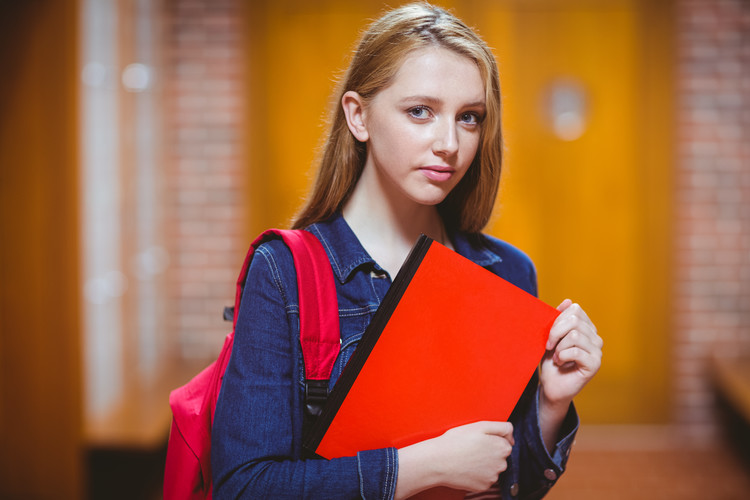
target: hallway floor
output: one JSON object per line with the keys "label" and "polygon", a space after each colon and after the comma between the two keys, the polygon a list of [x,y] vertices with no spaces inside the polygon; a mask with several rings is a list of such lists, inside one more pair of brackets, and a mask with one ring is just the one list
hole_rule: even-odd
{"label": "hallway floor", "polygon": [[[679,437],[663,427],[600,427],[584,425],[579,431],[567,471],[545,499],[554,500],[706,500],[750,500],[750,437],[742,433],[733,433],[733,443],[699,447],[688,447]],[[163,474],[164,448],[153,452],[101,451],[90,452],[90,500],[159,500],[161,496],[161,479]]]}
{"label": "hallway floor", "polygon": [[669,431],[657,428],[590,428],[582,427],[576,440],[567,471],[546,498],[553,500],[616,500],[620,499],[657,500],[681,499],[743,500],[750,499],[750,454],[745,440],[744,450],[728,443],[718,443],[708,446],[688,446],[675,435],[670,435]]}

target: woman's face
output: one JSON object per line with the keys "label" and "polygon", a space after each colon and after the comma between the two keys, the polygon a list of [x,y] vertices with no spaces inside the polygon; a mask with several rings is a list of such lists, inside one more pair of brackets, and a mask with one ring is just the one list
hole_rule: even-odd
{"label": "woman's face", "polygon": [[375,95],[362,111],[363,135],[356,138],[367,143],[367,156],[363,178],[374,179],[379,189],[388,197],[402,197],[422,205],[435,205],[441,202],[463,177],[475,157],[479,143],[481,123],[486,111],[484,84],[477,65],[470,59],[444,48],[432,47],[414,51],[404,59],[391,84]]}

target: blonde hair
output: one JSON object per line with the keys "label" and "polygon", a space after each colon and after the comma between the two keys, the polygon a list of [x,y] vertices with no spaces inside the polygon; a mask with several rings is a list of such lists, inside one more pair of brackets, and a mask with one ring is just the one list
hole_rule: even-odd
{"label": "blonde hair", "polygon": [[500,91],[497,64],[488,46],[467,26],[453,15],[441,8],[425,3],[415,3],[391,10],[370,25],[362,37],[347,71],[337,86],[330,116],[330,127],[311,194],[300,212],[293,221],[293,228],[302,228],[327,218],[342,208],[352,192],[364,168],[367,153],[366,144],[356,140],[349,130],[341,104],[341,98],[346,91],[356,91],[366,103],[380,91],[389,85],[407,55],[416,50],[436,45],[453,51],[474,61],[484,82],[486,97],[486,113],[481,126],[481,137],[476,155],[468,171],[460,182],[439,205],[438,209],[448,229],[479,233],[490,219],[499,185],[502,160],[502,141],[500,115]]}

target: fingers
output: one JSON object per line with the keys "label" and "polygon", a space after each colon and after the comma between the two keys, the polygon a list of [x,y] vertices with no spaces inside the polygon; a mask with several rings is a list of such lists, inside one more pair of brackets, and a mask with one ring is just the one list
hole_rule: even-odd
{"label": "fingers", "polygon": [[481,421],[475,423],[477,430],[479,430],[487,436],[487,445],[494,449],[496,454],[494,459],[498,468],[497,474],[505,470],[506,466],[505,459],[510,455],[511,450],[515,443],[512,424],[508,422],[490,421]]}
{"label": "fingers", "polygon": [[558,343],[554,351],[554,358],[556,359],[566,352],[566,358],[575,357],[581,354],[593,354],[600,349],[595,343],[593,335],[587,335],[578,330],[574,329],[566,334]]}
{"label": "fingers", "polygon": [[600,349],[603,343],[597,332],[596,328],[580,305],[579,305],[567,299],[557,307],[562,312],[554,322],[550,332],[546,346],[546,350],[552,350],[557,346],[561,339],[568,335],[570,332],[575,331],[587,338],[591,339],[592,344]]}
{"label": "fingers", "polygon": [[483,491],[487,489],[496,482],[499,474],[507,469],[507,457],[511,454],[514,443],[513,434],[513,426],[509,422],[489,421],[479,421],[453,428],[436,439],[444,450],[447,457],[446,472],[447,476],[442,483],[453,488],[476,492]]}
{"label": "fingers", "polygon": [[557,307],[561,312],[551,329],[547,345],[548,350],[554,350],[552,361],[561,368],[577,369],[593,373],[598,370],[601,364],[601,350],[604,342],[598,334],[595,326],[580,306],[567,299]]}
{"label": "fingers", "polygon": [[514,444],[513,431],[513,426],[510,422],[496,421],[478,421],[458,427],[457,429],[463,429],[467,431],[477,431],[489,435],[501,437],[507,440],[512,444]]}
{"label": "fingers", "polygon": [[510,422],[498,421],[482,421],[474,423],[479,426],[480,426],[486,434],[496,435],[504,437],[512,437],[513,433],[513,426]]}
{"label": "fingers", "polygon": [[563,369],[576,369],[584,372],[593,373],[597,372],[601,365],[601,351],[597,351],[589,352],[577,346],[555,351],[554,360],[555,364]]}
{"label": "fingers", "polygon": [[561,312],[563,311],[573,304],[572,300],[566,298],[559,306],[558,304],[557,310]]}
{"label": "fingers", "polygon": [[515,444],[513,433],[513,425],[509,422],[485,421],[479,423],[484,425],[484,431],[486,434],[500,437],[508,441],[511,445],[511,446]]}

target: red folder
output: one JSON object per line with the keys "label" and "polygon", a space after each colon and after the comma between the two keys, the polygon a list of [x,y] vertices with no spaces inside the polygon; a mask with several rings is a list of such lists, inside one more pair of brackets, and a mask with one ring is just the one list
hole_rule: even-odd
{"label": "red folder", "polygon": [[[507,420],[543,356],[550,327],[559,312],[521,289],[427,237],[422,235],[403,265],[331,394],[322,414],[305,444],[308,449],[326,459],[354,455],[359,451],[389,447],[399,448],[439,435],[453,427],[481,420]],[[442,495],[430,490],[429,498],[463,498],[463,492],[442,488]]]}

